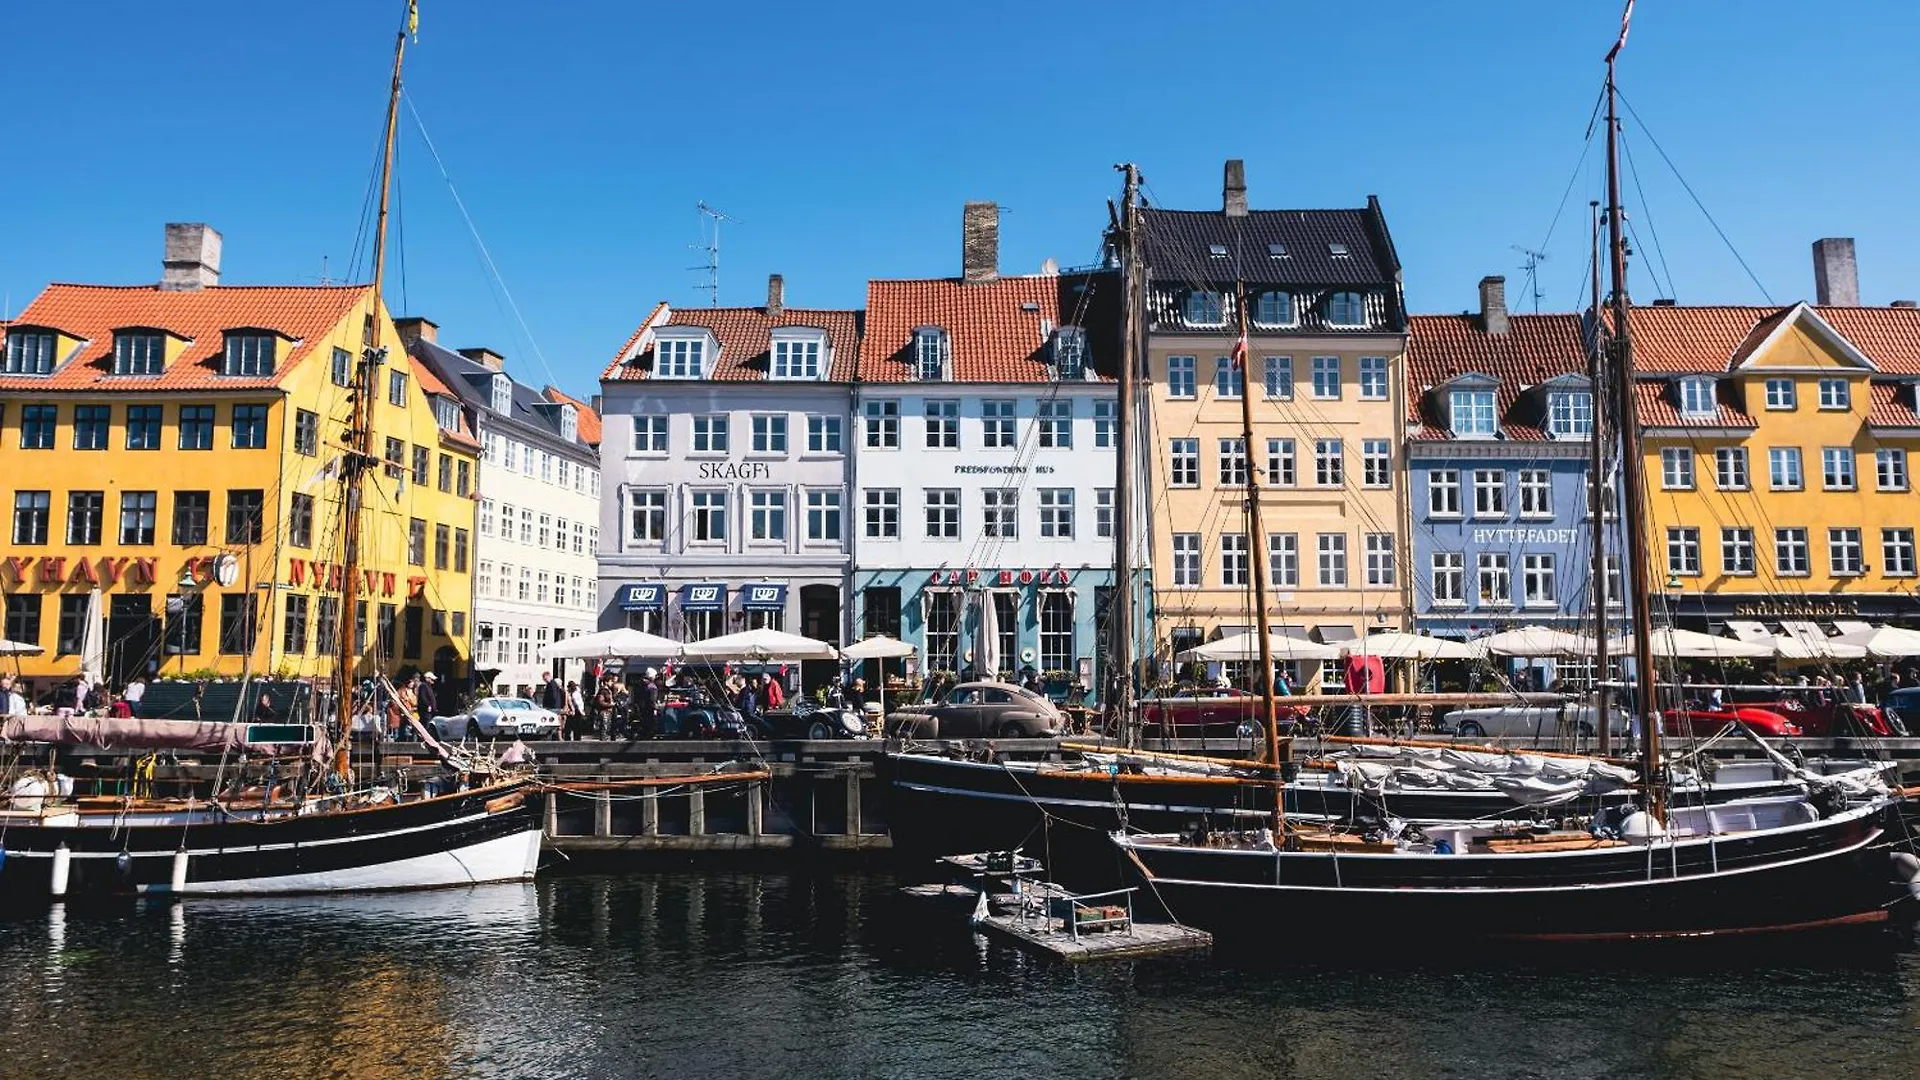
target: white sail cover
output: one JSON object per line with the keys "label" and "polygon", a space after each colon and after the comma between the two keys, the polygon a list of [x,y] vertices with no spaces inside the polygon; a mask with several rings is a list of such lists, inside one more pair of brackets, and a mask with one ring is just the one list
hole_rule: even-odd
{"label": "white sail cover", "polygon": [[5,718],[0,724],[0,741],[96,746],[106,750],[127,747],[155,749],[241,750],[260,745],[247,740],[251,725],[223,722],[32,714]]}
{"label": "white sail cover", "polygon": [[1544,806],[1566,802],[1585,795],[1596,795],[1630,786],[1638,780],[1635,772],[1594,759],[1553,757],[1533,754],[1494,754],[1453,749],[1354,744],[1338,764],[1347,786],[1376,796],[1394,790],[1421,789],[1499,791],[1521,805]]}

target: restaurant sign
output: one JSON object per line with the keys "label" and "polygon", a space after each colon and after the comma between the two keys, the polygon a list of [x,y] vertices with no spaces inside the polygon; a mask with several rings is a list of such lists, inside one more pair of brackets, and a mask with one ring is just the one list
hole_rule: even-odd
{"label": "restaurant sign", "polygon": [[1005,587],[1017,585],[1065,586],[1070,582],[1066,569],[1055,567],[1041,570],[1023,569],[980,570],[976,569],[952,570],[935,570],[930,576],[927,584],[932,586],[955,585]]}

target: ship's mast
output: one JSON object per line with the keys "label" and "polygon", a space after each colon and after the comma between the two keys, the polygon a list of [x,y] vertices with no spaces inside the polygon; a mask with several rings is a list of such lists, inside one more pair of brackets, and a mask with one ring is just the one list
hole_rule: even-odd
{"label": "ship's mast", "polygon": [[1136,749],[1140,741],[1134,711],[1135,670],[1133,539],[1133,419],[1135,380],[1140,367],[1138,349],[1141,312],[1140,296],[1144,287],[1139,230],[1139,169],[1131,163],[1121,166],[1125,179],[1122,220],[1124,312],[1121,370],[1119,374],[1116,425],[1116,501],[1114,527],[1114,592],[1110,607],[1109,673],[1104,698],[1109,716],[1122,734],[1125,746]]}
{"label": "ship's mast", "polygon": [[1598,201],[1590,204],[1592,257],[1591,272],[1592,291],[1587,344],[1590,399],[1592,403],[1589,472],[1589,505],[1595,525],[1591,548],[1592,610],[1596,619],[1593,692],[1598,740],[1598,753],[1605,758],[1611,750],[1608,625],[1609,585],[1605,520],[1607,511],[1605,483],[1608,439],[1604,418],[1613,410],[1604,403],[1605,369],[1602,353],[1604,338],[1601,285],[1601,225]]}
{"label": "ship's mast", "polygon": [[1254,627],[1259,653],[1258,675],[1260,698],[1256,713],[1265,735],[1267,764],[1274,770],[1275,791],[1274,828],[1277,835],[1284,827],[1283,793],[1279,784],[1280,750],[1273,685],[1273,657],[1268,625],[1267,566],[1264,529],[1260,496],[1260,472],[1252,455],[1254,435],[1245,284],[1241,282],[1236,285],[1236,312],[1239,331],[1232,358],[1243,380],[1240,395],[1248,530],[1247,555],[1252,575],[1254,603]]}

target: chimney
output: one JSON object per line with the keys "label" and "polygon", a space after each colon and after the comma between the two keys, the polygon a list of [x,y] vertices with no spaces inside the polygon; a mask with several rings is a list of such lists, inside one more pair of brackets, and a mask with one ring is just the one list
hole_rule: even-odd
{"label": "chimney", "polygon": [[491,349],[483,347],[471,347],[458,350],[459,355],[473,362],[496,372],[504,371],[504,357]]}
{"label": "chimney", "polygon": [[437,343],[437,324],[423,317],[401,317],[393,320],[396,331],[404,346],[411,347],[416,341],[424,340],[430,343]]}
{"label": "chimney", "polygon": [[1223,210],[1228,217],[1245,217],[1248,212],[1244,164],[1243,159],[1230,159],[1225,162],[1223,193]]}
{"label": "chimney", "polygon": [[769,274],[766,307],[766,314],[771,319],[777,319],[783,316],[784,308],[784,283],[783,274]]}
{"label": "chimney", "polygon": [[603,412],[603,394],[596,393],[591,395],[590,404],[593,411],[597,414]]}
{"label": "chimney", "polygon": [[964,207],[963,220],[963,280],[968,283],[991,282],[997,278],[998,251],[998,206],[992,202],[967,202]]}
{"label": "chimney", "polygon": [[1812,244],[1817,303],[1821,305],[1858,306],[1860,302],[1854,240],[1850,238],[1822,238]]}
{"label": "chimney", "polygon": [[1482,278],[1479,284],[1482,328],[1489,335],[1501,336],[1508,333],[1509,324],[1504,285],[1504,276],[1491,275]]}
{"label": "chimney", "polygon": [[203,223],[166,223],[165,230],[163,273],[159,286],[162,291],[194,291],[219,284],[222,238],[218,231]]}

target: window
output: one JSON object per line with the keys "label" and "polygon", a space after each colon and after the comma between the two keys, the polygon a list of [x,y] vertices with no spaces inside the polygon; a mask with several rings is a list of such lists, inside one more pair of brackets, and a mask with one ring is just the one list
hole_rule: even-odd
{"label": "window", "polygon": [[1826,490],[1852,490],[1856,488],[1855,459],[1850,447],[1822,447],[1823,485]]}
{"label": "window", "polygon": [[308,628],[309,596],[297,593],[288,593],[285,598],[283,621],[283,647],[286,654],[303,655],[308,651]]}
{"label": "window", "polygon": [[1518,473],[1519,513],[1522,518],[1550,518],[1553,514],[1551,495],[1551,473],[1546,469],[1522,469]]}
{"label": "window", "polygon": [[1169,465],[1169,484],[1173,487],[1197,487],[1199,483],[1199,440],[1195,438],[1175,438],[1170,440]]}
{"label": "window", "polygon": [[1275,588],[1286,589],[1297,588],[1299,583],[1299,558],[1298,535],[1294,533],[1269,533],[1267,539],[1270,584]]}
{"label": "window", "polygon": [[1110,399],[1096,399],[1093,404],[1093,418],[1094,446],[1098,449],[1111,449],[1117,445],[1117,401]]}
{"label": "window", "polygon": [[1790,378],[1770,378],[1765,381],[1765,409],[1772,411],[1790,411],[1795,409],[1797,405],[1796,383]]}
{"label": "window", "polygon": [[[489,390],[489,406],[491,411],[504,415],[511,415],[513,402],[512,395],[513,383],[505,374],[495,374],[490,381]],[[507,462],[509,468],[513,467],[510,455]],[[687,377],[694,377],[698,374],[696,364],[696,373]]]}
{"label": "window", "polygon": [[1114,535],[1114,514],[1115,508],[1114,489],[1108,488],[1095,489],[1096,525],[1095,536],[1100,539],[1112,539]]}
{"label": "window", "polygon": [[959,442],[958,402],[953,400],[929,400],[924,403],[925,431],[925,447],[935,449],[958,449]]}
{"label": "window", "polygon": [[13,528],[13,543],[21,545],[39,545],[48,543],[50,511],[50,491],[32,491],[22,490],[15,493]]}
{"label": "window", "polygon": [[692,453],[723,454],[728,453],[729,433],[729,418],[723,414],[709,414],[692,417]]}
{"label": "window", "polygon": [[407,373],[391,369],[388,373],[388,399],[390,404],[400,407],[405,407],[407,403],[407,395],[408,377]]}
{"label": "window", "polygon": [[1291,400],[1293,396],[1293,371],[1292,356],[1266,356],[1264,360],[1265,397],[1271,400]]}
{"label": "window", "polygon": [[1323,487],[1340,487],[1344,485],[1344,454],[1342,440],[1336,439],[1315,439],[1315,451],[1316,485]]}
{"label": "window", "polygon": [[1388,400],[1388,362],[1385,356],[1363,356],[1358,359],[1360,400]]}
{"label": "window", "polygon": [[221,595],[221,610],[219,630],[219,652],[224,655],[247,655],[253,650],[256,639],[257,608],[252,593],[230,593]]}
{"label": "window", "polygon": [[450,455],[443,453],[438,455],[436,477],[438,490],[444,493],[451,493],[453,488],[453,460]]}
{"label": "window", "polygon": [[[457,432],[460,428],[460,409],[458,404],[451,400],[436,396],[431,403],[436,425],[439,429]],[[574,435],[567,435],[566,438],[573,439]]]}
{"label": "window", "polygon": [[84,647],[88,622],[89,597],[83,594],[67,594],[60,597],[58,622],[56,630],[56,654],[71,655],[80,653]]}
{"label": "window", "polygon": [[750,539],[756,541],[784,541],[786,537],[786,516],[787,512],[786,493],[778,490],[749,492],[749,509]]}
{"label": "window", "polygon": [[111,410],[110,406],[90,405],[81,405],[74,408],[73,448],[77,450],[106,450],[111,424]]}
{"label": "window", "polygon": [[1458,552],[1436,552],[1431,555],[1430,574],[1432,600],[1433,606],[1461,606],[1465,605],[1464,588],[1464,555]]}
{"label": "window", "polygon": [[1216,397],[1226,400],[1238,400],[1244,392],[1244,373],[1229,355],[1216,357],[1214,379]]}
{"label": "window", "polygon": [[1715,449],[1716,481],[1719,490],[1738,491],[1747,490],[1750,486],[1747,449],[1738,447],[1724,447]]}
{"label": "window", "polygon": [[1317,400],[1337,400],[1342,396],[1341,379],[1341,358],[1337,356],[1314,356],[1311,361],[1312,397]]}
{"label": "window", "polygon": [[772,362],[771,377],[775,379],[818,379],[821,374],[821,342],[816,338],[775,338],[772,343]]}
{"label": "window", "polygon": [[667,452],[668,427],[668,418],[663,415],[635,415],[632,419],[634,440],[633,445],[633,452],[637,454],[663,454]]}
{"label": "window", "polygon": [[263,491],[256,489],[228,490],[227,496],[226,544],[258,543],[262,541],[264,502]]}
{"label": "window", "polygon": [[1583,437],[1592,435],[1594,417],[1593,396],[1590,392],[1581,391],[1577,392],[1562,392],[1549,395],[1548,432],[1555,437]]}
{"label": "window", "polygon": [[1209,290],[1191,290],[1184,296],[1182,304],[1182,320],[1189,326],[1211,327],[1226,325],[1221,293]]}
{"label": "window", "polygon": [[838,490],[808,490],[806,494],[807,520],[807,540],[812,541],[840,541],[842,537],[842,493]]}
{"label": "window", "polygon": [[1915,530],[1909,527],[1882,528],[1882,573],[1886,576],[1913,576],[1916,572],[1915,549]]}
{"label": "window", "polygon": [[390,436],[385,438],[384,459],[384,471],[386,475],[397,480],[403,480],[405,476],[405,465],[406,447],[402,440]]}
{"label": "window", "polygon": [[1506,514],[1506,487],[1504,470],[1492,469],[1483,469],[1473,471],[1473,484],[1475,499],[1474,517],[1479,518],[1503,518]]}
{"label": "window", "polygon": [[1755,550],[1753,529],[1745,527],[1722,527],[1721,533],[1722,574],[1740,576],[1755,574]]}
{"label": "window", "polygon": [[900,493],[898,489],[869,489],[865,494],[865,537],[871,539],[898,539],[899,533]]}
{"label": "window", "polygon": [[433,565],[436,570],[444,570],[448,568],[451,552],[451,528],[445,524],[435,524],[434,529],[434,544]]}
{"label": "window", "polygon": [[1014,414],[1015,402],[1007,399],[989,399],[982,402],[983,431],[983,445],[987,448],[1012,448],[1016,446]]}
{"label": "window", "polygon": [[1173,583],[1175,587],[1196,587],[1200,584],[1201,564],[1199,533],[1176,533],[1172,535]]}
{"label": "window", "polygon": [[1432,469],[1428,475],[1429,517],[1457,517],[1461,514],[1459,469]]}
{"label": "window", "polygon": [[1040,401],[1036,411],[1036,420],[1039,437],[1039,446],[1043,448],[1072,448],[1073,400]]}
{"label": "window", "polygon": [[56,335],[50,332],[15,329],[6,333],[6,351],[4,373],[11,375],[44,375],[52,373],[55,363]]}
{"label": "window", "polygon": [[660,490],[635,490],[628,493],[629,519],[629,540],[641,544],[658,544],[666,541],[666,514],[667,492]]}
{"label": "window", "polygon": [[0,632],[7,640],[32,645],[39,645],[41,636],[41,618],[43,606],[41,595],[29,593],[16,593],[5,598],[5,623]]}
{"label": "window", "polygon": [[69,493],[67,543],[71,545],[93,545],[101,543],[102,522],[104,503],[104,493],[97,491],[75,491]]}
{"label": "window", "polygon": [[57,407],[53,405],[41,405],[27,404],[22,407],[20,446],[24,449],[53,449],[57,422]]}
{"label": "window", "polygon": [[266,447],[267,405],[247,405],[235,404],[232,409],[231,435],[232,447],[236,449],[257,449]]}
{"label": "window", "polygon": [[353,356],[346,348],[334,347],[331,354],[330,377],[333,384],[344,387],[352,385],[353,379]]}
{"label": "window", "polygon": [[1087,347],[1085,330],[1079,327],[1063,326],[1056,330],[1052,343],[1055,379],[1080,379],[1083,375]]}
{"label": "window", "polygon": [[901,591],[898,587],[870,586],[862,591],[862,624],[866,635],[885,635],[899,638],[901,634]]}
{"label": "window", "polygon": [[1906,491],[1908,486],[1907,454],[1904,449],[1894,448],[1879,448],[1875,452],[1876,470],[1876,486],[1879,491],[1899,492]]}
{"label": "window", "polygon": [[1363,486],[1370,488],[1387,488],[1391,486],[1391,465],[1392,461],[1390,441],[1385,439],[1365,439],[1362,444],[1363,456]]}
{"label": "window", "polygon": [[1223,438],[1218,440],[1219,465],[1218,472],[1218,484],[1222,486],[1245,486],[1248,482],[1248,464],[1244,440],[1239,438]]}
{"label": "window", "polygon": [[1777,573],[1783,576],[1806,576],[1810,571],[1807,529],[1799,527],[1775,528],[1776,563]]}
{"label": "window", "polygon": [[693,535],[691,539],[696,542],[722,542],[726,539],[727,495],[725,491],[710,491],[692,491],[691,502],[693,521]]}
{"label": "window", "polygon": [[992,595],[996,613],[999,651],[1002,658],[1002,670],[1006,671],[1006,678],[1012,678],[1013,657],[1019,656],[1020,599],[1016,594],[1005,591],[995,591]]}
{"label": "window", "polygon": [[925,515],[926,535],[928,539],[953,540],[958,539],[960,534],[960,493],[958,489],[925,489]]}
{"label": "window", "polygon": [[1837,378],[1822,378],[1818,382],[1819,408],[1823,410],[1845,410],[1850,408],[1850,388],[1846,380]]}
{"label": "window", "polygon": [[1478,599],[1479,605],[1485,607],[1502,607],[1511,606],[1510,574],[1510,557],[1506,553],[1494,552],[1483,552],[1478,555],[1476,560]]}
{"label": "window", "polygon": [[1831,572],[1834,576],[1856,576],[1864,573],[1862,532],[1859,528],[1849,527],[1828,528],[1829,552]]}
{"label": "window", "polygon": [[1673,575],[1698,576],[1701,572],[1699,529],[1692,527],[1670,527],[1666,530],[1667,538],[1667,557],[1669,573]]}
{"label": "window", "polygon": [[755,414],[750,419],[752,452],[758,454],[774,454],[785,455],[788,450],[788,417],[783,414]]}
{"label": "window", "polygon": [[[469,566],[470,534],[466,528],[454,528],[453,533],[453,572],[464,574],[468,572]],[[459,613],[455,613],[456,626],[460,621]]]}
{"label": "window", "polygon": [[1451,428],[1455,436],[1461,438],[1492,438],[1496,432],[1495,405],[1495,393],[1491,390],[1457,390],[1450,393]]}
{"label": "window", "polygon": [[[662,338],[656,340],[655,349],[654,375],[659,378],[688,379],[700,378],[703,374],[705,341],[700,338]],[[506,412],[503,408],[496,406],[495,411]]]}
{"label": "window", "polygon": [[1393,535],[1389,533],[1369,533],[1364,536],[1366,584],[1370,587],[1394,587],[1396,580]]}
{"label": "window", "polygon": [[1682,378],[1679,382],[1681,413],[1690,418],[1710,418],[1716,415],[1718,407],[1713,379],[1698,377]]}
{"label": "window", "polygon": [[1245,587],[1249,581],[1248,538],[1246,534],[1224,533],[1220,535],[1221,559],[1220,563],[1221,585],[1227,587]]}
{"label": "window", "polygon": [[455,486],[454,490],[456,495],[462,498],[469,498],[472,490],[471,479],[471,464],[465,460],[457,460],[455,464],[456,473]]}
{"label": "window", "polygon": [[1769,447],[1770,485],[1773,490],[1801,490],[1803,486],[1800,449],[1796,447]]}
{"label": "window", "polygon": [[[318,451],[318,414],[312,411],[301,409],[296,411],[293,440],[295,452],[305,456],[316,456]],[[449,460],[443,456],[443,464]]]}
{"label": "window", "polygon": [[[170,595],[165,602],[166,615],[164,631],[166,652],[171,655],[198,654],[202,651],[204,602],[202,594],[196,593]],[[323,598],[323,612],[325,600],[333,598]]]}
{"label": "window", "polygon": [[427,447],[415,445],[411,449],[411,479],[416,486],[425,487],[430,483],[431,452]]}
{"label": "window", "polygon": [[962,594],[957,590],[940,590],[924,593],[927,664],[929,671],[955,671],[958,662],[962,601]]}
{"label": "window", "polygon": [[1694,456],[1692,447],[1661,448],[1662,478],[1662,488],[1668,490],[1690,490],[1695,487]]}
{"label": "window", "polygon": [[1295,441],[1290,438],[1269,438],[1267,442],[1267,482],[1270,486],[1283,487],[1295,487],[1297,482]]}
{"label": "window", "polygon": [[1335,533],[1322,533],[1317,536],[1318,568],[1318,580],[1321,587],[1345,587],[1347,583],[1347,538],[1345,534]]}
{"label": "window", "polygon": [[915,330],[913,344],[916,377],[922,381],[937,381],[945,378],[949,351],[947,337],[944,331],[936,327],[928,327]]}
{"label": "window", "polygon": [[1555,555],[1543,553],[1531,553],[1522,555],[1522,567],[1523,603],[1527,606],[1551,607],[1556,605],[1555,584]]}
{"label": "window", "polygon": [[1293,325],[1296,321],[1292,294],[1282,291],[1264,291],[1256,295],[1252,317],[1253,323],[1263,327],[1283,327]]}
{"label": "window", "polygon": [[224,374],[231,376],[271,376],[275,366],[275,353],[276,339],[272,334],[228,332],[225,336]]}
{"label": "window", "polygon": [[160,405],[130,405],[127,410],[126,447],[130,450],[158,450],[161,446],[161,434],[163,411]]}
{"label": "window", "polygon": [[[1365,302],[1363,294],[1350,291],[1338,291],[1328,294],[1325,307],[1327,324],[1334,326],[1362,326],[1366,324]],[[1345,254],[1343,250],[1335,254]]]}
{"label": "window", "polygon": [[1196,357],[1188,355],[1168,355],[1167,360],[1167,390],[1169,398],[1190,399],[1197,397]]}
{"label": "window", "polygon": [[1018,489],[1014,488],[988,489],[982,491],[983,507],[982,536],[991,539],[1018,539]]}
{"label": "window", "polygon": [[1039,534],[1042,538],[1069,539],[1074,538],[1074,490],[1070,488],[1042,488],[1038,494],[1039,516]]}
{"label": "window", "polygon": [[409,518],[406,560],[409,565],[424,566],[426,562],[426,522],[419,518]]}
{"label": "window", "polygon": [[210,492],[199,490],[175,491],[172,527],[172,543],[177,546],[198,546],[206,544],[208,540],[210,509]]}
{"label": "window", "polygon": [[874,449],[897,449],[900,444],[899,413],[899,402],[894,400],[877,400],[865,402],[865,446]]}
{"label": "window", "polygon": [[808,453],[823,454],[838,454],[843,451],[842,418],[836,415],[808,415],[807,420],[808,443],[807,447]]}
{"label": "window", "polygon": [[312,495],[301,493],[293,493],[290,500],[288,522],[288,534],[289,542],[292,546],[311,549],[313,542],[314,514],[314,500]]}

